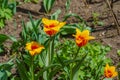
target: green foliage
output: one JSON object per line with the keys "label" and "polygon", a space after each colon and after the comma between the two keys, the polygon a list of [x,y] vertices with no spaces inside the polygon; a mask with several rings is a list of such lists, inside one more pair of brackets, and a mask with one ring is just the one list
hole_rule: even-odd
{"label": "green foliage", "polygon": [[0,80],[7,80],[8,78],[7,73],[3,70],[1,70],[0,73]]}
{"label": "green foliage", "polygon": [[[11,69],[13,68],[13,64],[12,59],[11,60],[5,63],[0,63],[0,80],[8,80],[8,76],[9,78],[12,74],[11,73]],[[10,77],[12,78],[14,76]]]}
{"label": "green foliage", "polygon": [[0,44],[1,44],[7,40],[8,39],[10,38],[6,35],[2,34],[0,34]]}
{"label": "green foliage", "polygon": [[30,22],[27,22],[27,24],[24,23],[24,21],[22,21],[23,29],[21,35],[21,36],[25,42],[30,41],[34,40],[32,41],[38,41],[38,43],[41,36],[40,34],[44,33],[43,32],[40,27],[41,21],[41,19],[35,20],[33,20],[31,14],[30,16]]}
{"label": "green foliage", "polygon": [[16,39],[14,37],[3,34],[0,34],[0,53],[3,53],[5,49],[4,50],[4,46],[3,43],[7,40],[9,39],[15,42],[16,42]]}
{"label": "green foliage", "polygon": [[14,1],[15,2],[10,2],[7,0],[0,0],[0,28],[3,28],[5,24],[5,20],[11,19],[14,13],[15,15],[16,12],[16,2]]}
{"label": "green foliage", "polygon": [[[106,63],[110,62],[110,60],[109,59],[105,57],[106,53],[111,49],[108,47],[102,46],[101,44],[95,43],[89,44],[84,47],[82,47],[79,51],[79,53],[76,59],[79,59],[83,61],[77,62],[79,64],[78,67],[79,68],[75,68],[78,66],[74,64],[76,63],[70,64],[67,62],[65,61],[70,60],[72,60],[75,55],[76,51],[77,51],[77,47],[74,42],[73,40],[66,39],[62,41],[65,43],[61,43],[57,44],[56,49],[56,54],[58,54],[61,59],[63,63],[63,65],[67,64],[69,65],[63,67],[68,69],[65,70],[66,73],[64,74],[71,76],[68,74],[71,74],[66,72],[70,72],[71,68],[73,69],[71,70],[75,70],[74,75],[77,75],[74,80],[76,80],[76,78],[78,78],[77,80],[88,80],[86,79],[94,80],[98,79],[100,80],[100,78],[103,74],[103,70]],[[71,67],[74,66],[74,68]],[[95,76],[92,76],[93,75]],[[64,80],[64,77],[63,78]]]}
{"label": "green foliage", "polygon": [[3,44],[0,44],[0,53],[3,53],[4,52],[4,48]]}
{"label": "green foliage", "polygon": [[43,5],[46,12],[47,13],[49,13],[51,10],[54,4],[55,0],[43,0]]}

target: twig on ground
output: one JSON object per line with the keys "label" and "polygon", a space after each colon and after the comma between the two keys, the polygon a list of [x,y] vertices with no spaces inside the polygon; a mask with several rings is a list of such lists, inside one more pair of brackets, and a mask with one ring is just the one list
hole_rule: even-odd
{"label": "twig on ground", "polygon": [[87,8],[89,7],[89,6],[86,0],[82,0]]}
{"label": "twig on ground", "polygon": [[112,8],[113,7],[112,2],[112,0],[110,4],[109,0],[106,0],[106,2],[110,10],[111,15],[112,14],[114,21],[115,22],[118,35],[120,34],[120,29],[118,28],[120,28],[118,20]]}

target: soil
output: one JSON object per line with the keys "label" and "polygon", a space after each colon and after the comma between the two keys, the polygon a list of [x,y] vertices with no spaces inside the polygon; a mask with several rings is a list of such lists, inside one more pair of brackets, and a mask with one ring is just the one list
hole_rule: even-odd
{"label": "soil", "polygon": [[[89,26],[95,30],[92,33],[92,35],[96,37],[96,41],[100,42],[105,45],[109,45],[110,46],[112,50],[109,52],[107,56],[111,58],[113,62],[113,64],[117,66],[118,65],[120,61],[120,57],[117,55],[117,51],[120,50],[120,35],[118,35],[115,22],[114,23],[114,19],[105,1],[106,0],[90,0],[93,2],[89,2],[86,4],[83,2],[86,0],[71,0],[70,8],[68,12],[66,13],[75,13],[82,17],[85,21],[87,21]],[[48,17],[49,19],[49,16],[45,14],[45,12],[42,4],[42,0],[39,0],[39,2],[38,4],[30,3],[24,3],[23,1],[19,1],[22,3],[17,6],[17,12],[14,16],[12,20],[10,20],[6,21],[6,25],[2,30],[1,28],[0,33],[14,36],[18,39],[21,37],[19,36],[22,29],[22,26],[21,21],[24,20],[25,22],[29,21],[29,17],[28,13],[29,11],[32,15],[34,19],[40,19],[38,18]],[[59,9],[61,10],[61,13],[58,18],[61,22],[66,12],[65,6],[66,0],[56,0],[54,5],[52,9],[50,14],[54,13],[55,11]],[[100,21],[104,22],[104,26],[94,26],[90,23],[93,22],[92,15],[93,12],[99,13],[100,14],[99,19]],[[120,0],[112,0],[114,1],[113,6],[113,10],[115,14],[117,17],[119,24],[120,22]],[[3,62],[8,60],[7,54],[0,56],[0,62]],[[73,23],[80,22],[74,18],[71,17],[71,18],[67,20],[67,23]],[[8,47],[8,49],[11,42],[9,41],[8,41],[4,44]],[[9,52],[9,51],[10,50],[6,51]],[[119,71],[120,71],[120,70],[118,67]]]}

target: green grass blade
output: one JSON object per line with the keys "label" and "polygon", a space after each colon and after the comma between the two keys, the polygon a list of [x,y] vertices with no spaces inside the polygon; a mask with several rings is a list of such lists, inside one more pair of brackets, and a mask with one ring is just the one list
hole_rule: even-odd
{"label": "green grass blade", "polygon": [[62,66],[59,64],[53,64],[49,65],[48,67],[46,67],[39,72],[37,73],[36,80],[39,80],[39,77],[42,76],[43,72],[47,71],[48,69],[53,68],[56,66]]}
{"label": "green grass blade", "polygon": [[73,13],[70,13],[66,15],[65,16],[63,21],[66,21],[68,18],[73,17],[77,18],[78,19],[82,22],[85,22],[86,23],[83,18],[78,15]]}
{"label": "green grass blade", "polygon": [[17,58],[16,60],[17,66],[20,76],[21,80],[28,80],[29,78],[28,74],[26,73],[28,72],[25,67],[23,62],[20,62]]}
{"label": "green grass blade", "polygon": [[4,34],[0,34],[0,44],[1,44],[7,40],[8,39],[10,38],[8,36]]}
{"label": "green grass blade", "polygon": [[2,7],[3,9],[8,7],[8,0],[3,0],[2,5]]}
{"label": "green grass blade", "polygon": [[26,40],[27,40],[27,33],[26,26],[23,20],[22,23],[23,28],[21,36]]}
{"label": "green grass blade", "polygon": [[59,8],[56,12],[51,15],[51,19],[53,20],[57,20],[59,15],[61,12],[61,10]]}
{"label": "green grass blade", "polygon": [[47,1],[49,0],[43,0],[43,5],[46,12],[48,12],[47,7]]}
{"label": "green grass blade", "polygon": [[55,1],[56,0],[43,0],[43,5],[46,12],[49,13],[51,10]]}
{"label": "green grass blade", "polygon": [[37,33],[38,28],[37,27],[35,24],[35,23],[32,18],[31,14],[29,12],[30,20],[32,24],[33,29],[35,38],[37,39],[38,38]]}
{"label": "green grass blade", "polygon": [[67,0],[65,5],[66,7],[66,11],[67,13],[70,7],[71,0]]}
{"label": "green grass blade", "polygon": [[48,11],[50,12],[52,8],[55,1],[56,0],[48,0]]}
{"label": "green grass blade", "polygon": [[8,80],[8,76],[6,71],[4,70],[0,70],[0,80]]}
{"label": "green grass blade", "polygon": [[85,57],[86,59],[87,54],[85,54],[81,60],[74,66],[72,70],[71,79],[75,79],[76,76],[79,69],[81,65],[84,61]]}

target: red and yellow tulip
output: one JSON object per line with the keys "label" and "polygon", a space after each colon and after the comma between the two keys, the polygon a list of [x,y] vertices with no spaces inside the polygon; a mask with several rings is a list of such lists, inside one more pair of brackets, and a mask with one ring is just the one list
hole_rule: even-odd
{"label": "red and yellow tulip", "polygon": [[92,36],[89,36],[89,32],[90,34],[89,30],[85,30],[81,32],[77,27],[76,29],[76,34],[72,36],[76,37],[75,38],[76,44],[80,47],[85,46],[88,42],[89,40],[94,39],[96,39]]}
{"label": "red and yellow tulip", "polygon": [[42,21],[44,25],[44,30],[46,33],[47,34],[50,36],[55,35],[58,31],[59,33],[60,28],[61,28],[67,23],[63,22],[60,22],[56,20],[51,20],[44,18],[43,17]]}
{"label": "red and yellow tulip", "polygon": [[40,53],[42,50],[43,48],[44,50],[44,46],[43,46],[36,42],[32,41],[32,42],[27,43],[25,49],[26,47],[26,51],[27,49],[32,57],[33,56]]}
{"label": "red and yellow tulip", "polygon": [[104,71],[104,74],[106,78],[112,78],[117,76],[118,74],[115,70],[115,66],[109,66],[107,63]]}

